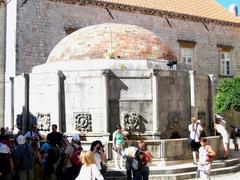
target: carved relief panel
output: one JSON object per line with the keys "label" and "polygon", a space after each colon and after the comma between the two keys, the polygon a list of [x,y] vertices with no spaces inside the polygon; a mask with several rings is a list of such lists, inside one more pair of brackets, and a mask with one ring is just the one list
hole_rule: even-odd
{"label": "carved relief panel", "polygon": [[125,129],[129,131],[134,131],[139,129],[139,125],[140,121],[139,114],[137,113],[131,112],[129,113],[123,113],[122,116],[122,122],[124,126]]}
{"label": "carved relief panel", "polygon": [[44,131],[50,131],[50,127],[51,123],[50,113],[37,113],[37,122],[39,129],[39,130]]}
{"label": "carved relief panel", "polygon": [[92,131],[92,118],[90,113],[76,113],[74,114],[75,124],[75,129],[79,131]]}
{"label": "carved relief panel", "polygon": [[168,130],[179,130],[181,128],[182,120],[181,113],[179,112],[170,112],[168,115]]}

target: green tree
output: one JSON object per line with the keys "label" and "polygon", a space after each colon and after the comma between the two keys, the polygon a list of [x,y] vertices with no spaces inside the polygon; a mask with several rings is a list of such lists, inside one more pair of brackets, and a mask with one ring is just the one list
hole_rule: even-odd
{"label": "green tree", "polygon": [[218,88],[217,94],[215,99],[216,103],[216,111],[219,113],[225,112],[231,110],[240,111],[240,76],[237,76],[231,79],[227,79],[221,80],[220,84]]}

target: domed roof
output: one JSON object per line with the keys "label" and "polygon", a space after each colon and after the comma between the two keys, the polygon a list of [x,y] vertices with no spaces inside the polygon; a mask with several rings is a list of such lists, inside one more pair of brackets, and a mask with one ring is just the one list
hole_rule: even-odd
{"label": "domed roof", "polygon": [[129,60],[127,59],[136,60],[176,60],[175,56],[171,49],[164,44],[157,35],[150,31],[137,26],[124,24],[114,24],[108,23],[98,25],[90,26],[80,29],[69,35],[60,41],[55,47],[50,54],[48,58],[47,62],[63,61],[76,60],[101,59],[120,59]]}

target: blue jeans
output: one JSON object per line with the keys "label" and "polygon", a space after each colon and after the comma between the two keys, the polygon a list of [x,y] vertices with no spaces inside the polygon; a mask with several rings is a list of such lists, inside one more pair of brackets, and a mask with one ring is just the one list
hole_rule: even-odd
{"label": "blue jeans", "polygon": [[148,180],[149,174],[150,170],[149,172],[149,167],[145,166],[141,167],[138,171],[137,169],[135,172],[134,180]]}

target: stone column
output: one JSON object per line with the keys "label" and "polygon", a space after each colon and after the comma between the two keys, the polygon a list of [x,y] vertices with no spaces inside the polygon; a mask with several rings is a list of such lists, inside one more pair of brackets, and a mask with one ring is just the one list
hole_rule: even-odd
{"label": "stone column", "polygon": [[158,104],[159,106],[158,91],[158,79],[157,77],[159,73],[159,70],[155,69],[153,69],[151,74],[152,76],[152,100],[153,116],[152,122],[153,126],[153,139],[158,139],[160,138],[159,125],[159,115],[158,108],[159,110]]}
{"label": "stone column", "polygon": [[110,71],[109,69],[103,69],[102,72],[103,92],[103,117],[104,121],[103,130],[103,137],[107,139],[105,140],[110,140],[108,139],[110,134],[109,131],[109,93],[108,82],[108,78]]}
{"label": "stone column", "polygon": [[24,79],[24,101],[23,116],[23,131],[28,131],[30,128],[31,124],[29,116],[29,74],[24,73],[23,75]]}
{"label": "stone column", "polygon": [[194,76],[195,72],[191,70],[192,71],[189,71],[190,88],[190,102],[191,108],[190,106],[191,110],[191,116],[190,118],[194,116],[195,116],[195,85],[194,80],[195,82]]}
{"label": "stone column", "polygon": [[[215,87],[216,89],[216,84],[215,84],[217,80],[217,77],[213,74],[209,74],[208,77],[209,75],[210,87],[209,85],[210,90],[209,88],[210,93],[208,94],[210,94],[209,105],[209,124],[213,124],[214,123],[215,105],[215,99],[216,91]],[[211,126],[210,129],[211,131],[216,133],[215,131]]]}
{"label": "stone column", "polygon": [[64,89],[63,89],[64,87],[63,80],[65,80],[65,76],[64,76],[62,71],[58,71],[57,76],[58,80],[57,84],[58,83],[57,87],[58,93],[58,124],[59,128],[58,128],[60,132],[65,132],[66,128],[64,127],[65,125],[65,111],[64,102],[63,102],[65,97],[64,94]]}
{"label": "stone column", "polygon": [[10,108],[11,114],[10,112],[11,116],[11,130],[14,130],[14,78],[12,77],[10,77],[11,91],[11,101],[10,99],[11,103],[11,110]]}

